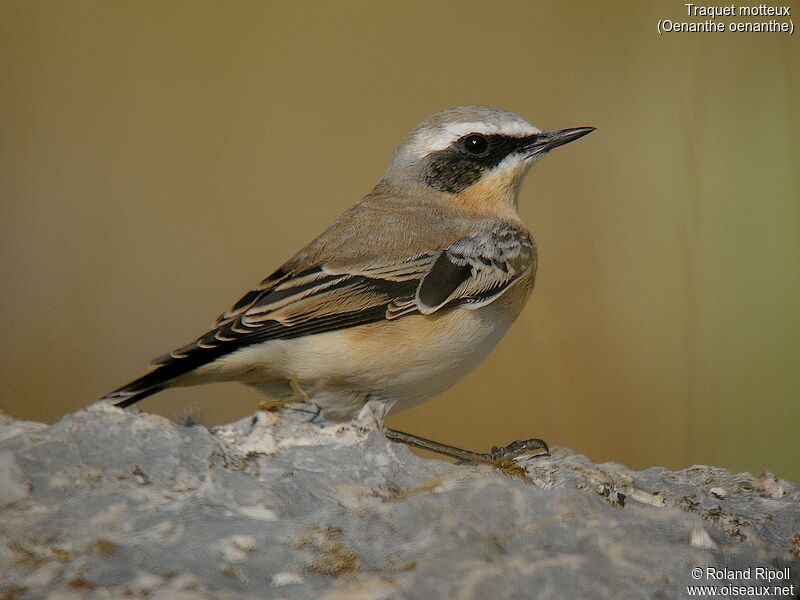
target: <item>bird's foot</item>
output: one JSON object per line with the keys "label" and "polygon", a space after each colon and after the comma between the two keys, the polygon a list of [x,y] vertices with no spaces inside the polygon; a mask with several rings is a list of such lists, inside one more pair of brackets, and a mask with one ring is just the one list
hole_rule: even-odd
{"label": "bird's foot", "polygon": [[503,447],[492,447],[491,451],[487,453],[491,461],[516,460],[522,458],[534,458],[544,456],[550,456],[549,446],[544,441],[538,438],[532,438],[524,440],[517,440]]}
{"label": "bird's foot", "polygon": [[497,466],[502,469],[503,465],[509,467],[516,460],[522,458],[532,458],[550,455],[549,448],[543,440],[536,438],[515,441],[503,447],[493,447],[490,452],[480,453],[467,450],[441,443],[414,435],[387,428],[383,430],[389,440],[423,449],[454,458],[460,461],[486,463]]}
{"label": "bird's foot", "polygon": [[369,429],[378,430],[384,429],[383,424],[391,409],[395,402],[387,401],[379,397],[370,395],[366,400],[355,420],[360,425]]}
{"label": "bird's foot", "polygon": [[302,387],[295,376],[287,381],[290,390],[289,394],[278,398],[261,401],[258,406],[258,410],[268,412],[280,412],[284,410],[291,410],[310,415],[309,423],[317,423],[322,418],[322,409],[311,400],[311,395],[306,389]]}
{"label": "bird's foot", "polygon": [[279,412],[285,408],[286,404],[285,400],[279,399],[270,399],[266,400],[263,400],[258,403],[257,410],[265,412]]}

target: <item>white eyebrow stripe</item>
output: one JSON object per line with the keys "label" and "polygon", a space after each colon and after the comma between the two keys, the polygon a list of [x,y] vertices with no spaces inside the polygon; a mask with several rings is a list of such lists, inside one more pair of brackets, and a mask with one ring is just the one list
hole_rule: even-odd
{"label": "white eyebrow stripe", "polygon": [[415,141],[422,154],[426,154],[447,148],[455,141],[470,133],[481,133],[489,135],[497,134],[518,137],[530,136],[541,132],[538,128],[524,122],[510,122],[499,125],[482,122],[460,122],[445,125],[436,129],[419,132]]}

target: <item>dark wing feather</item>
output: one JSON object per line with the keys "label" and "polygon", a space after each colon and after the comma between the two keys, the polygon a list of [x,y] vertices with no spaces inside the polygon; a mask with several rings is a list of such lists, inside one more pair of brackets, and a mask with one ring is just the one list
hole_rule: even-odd
{"label": "dark wing feather", "polygon": [[444,252],[437,259],[430,271],[422,281],[418,293],[418,299],[425,306],[441,306],[459,286],[472,275],[472,267],[468,264],[456,264],[449,253]]}
{"label": "dark wing feather", "polygon": [[489,232],[466,236],[449,247],[437,258],[430,271],[422,280],[417,293],[417,307],[420,313],[428,314],[455,303],[471,308],[477,308],[491,302],[501,295],[524,275],[536,268],[536,249],[528,233],[504,223]]}

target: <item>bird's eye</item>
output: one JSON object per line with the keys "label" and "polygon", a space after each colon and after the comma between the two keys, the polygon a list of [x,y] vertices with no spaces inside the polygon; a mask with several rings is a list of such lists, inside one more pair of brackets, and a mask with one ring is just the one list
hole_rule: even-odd
{"label": "bird's eye", "polygon": [[488,140],[484,136],[476,134],[469,134],[464,140],[463,144],[466,151],[473,155],[482,155],[488,150],[489,144]]}

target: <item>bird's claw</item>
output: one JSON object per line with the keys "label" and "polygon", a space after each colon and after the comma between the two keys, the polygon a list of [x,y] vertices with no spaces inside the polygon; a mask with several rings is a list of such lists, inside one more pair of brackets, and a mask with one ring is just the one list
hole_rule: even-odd
{"label": "bird's claw", "polygon": [[517,440],[503,447],[493,447],[487,456],[491,462],[495,462],[511,460],[512,461],[521,458],[532,458],[544,456],[550,456],[549,446],[544,441],[538,438],[533,438],[525,440]]}

